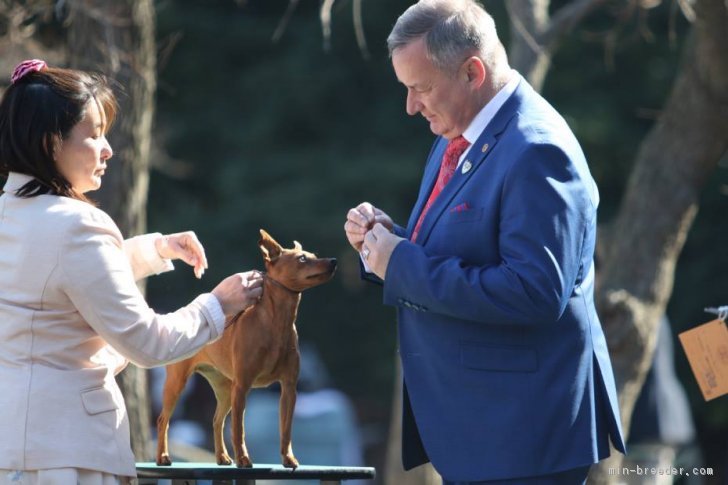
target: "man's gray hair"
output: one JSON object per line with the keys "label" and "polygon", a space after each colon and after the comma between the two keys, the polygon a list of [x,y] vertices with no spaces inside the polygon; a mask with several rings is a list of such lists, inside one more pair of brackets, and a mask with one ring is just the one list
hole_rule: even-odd
{"label": "man's gray hair", "polygon": [[498,38],[494,21],[481,5],[473,0],[422,0],[409,7],[398,19],[387,40],[390,56],[396,50],[424,36],[429,59],[437,68],[446,72],[453,72],[468,56],[477,55],[483,59],[487,67],[494,69],[498,61],[504,54],[503,46]]}

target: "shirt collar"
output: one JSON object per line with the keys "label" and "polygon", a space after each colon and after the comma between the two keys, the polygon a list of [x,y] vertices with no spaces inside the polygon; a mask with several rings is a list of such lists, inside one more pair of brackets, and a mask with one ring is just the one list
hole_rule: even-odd
{"label": "shirt collar", "polygon": [[471,122],[467,129],[463,132],[463,136],[471,145],[475,142],[509,97],[513,94],[521,80],[520,74],[513,69],[510,81],[502,88],[495,95],[480,111]]}
{"label": "shirt collar", "polygon": [[32,176],[11,171],[8,175],[7,179],[3,188],[3,192],[14,194],[27,183],[35,179]]}

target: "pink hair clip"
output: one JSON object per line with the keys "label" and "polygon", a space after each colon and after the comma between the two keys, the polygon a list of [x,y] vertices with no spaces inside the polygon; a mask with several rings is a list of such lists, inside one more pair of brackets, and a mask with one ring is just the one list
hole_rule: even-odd
{"label": "pink hair clip", "polygon": [[15,83],[26,75],[31,72],[37,72],[42,70],[48,66],[45,61],[37,59],[23,61],[16,66],[11,77],[11,83]]}

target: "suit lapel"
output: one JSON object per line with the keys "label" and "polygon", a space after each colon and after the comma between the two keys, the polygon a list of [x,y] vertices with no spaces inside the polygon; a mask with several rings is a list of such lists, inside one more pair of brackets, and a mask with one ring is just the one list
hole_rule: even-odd
{"label": "suit lapel", "polygon": [[[478,169],[480,169],[498,142],[499,137],[518,110],[525,93],[525,83],[522,79],[517,89],[508,99],[475,142],[468,150],[465,157],[450,181],[445,187],[430,208],[424,219],[417,238],[417,243],[423,245],[427,242],[432,229],[455,196]],[[415,210],[408,226],[408,237],[411,232],[434,183],[446,143],[446,139],[440,150],[433,150],[433,156],[438,155],[436,168],[432,170],[432,158],[428,163],[427,184],[423,183],[429,190],[425,191],[421,190]]]}
{"label": "suit lapel", "polygon": [[406,237],[410,239],[415,226],[421,212],[431,192],[437,178],[443,155],[447,145],[448,140],[440,136],[435,141],[427,161],[420,188],[419,195],[409,219],[406,233]]}

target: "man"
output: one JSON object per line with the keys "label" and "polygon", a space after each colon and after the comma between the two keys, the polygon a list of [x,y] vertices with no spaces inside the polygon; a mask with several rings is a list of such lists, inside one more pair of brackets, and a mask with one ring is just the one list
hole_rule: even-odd
{"label": "man", "polygon": [[510,67],[492,19],[474,0],[420,0],[400,17],[387,40],[395,73],[407,90],[406,108],[409,115],[422,114],[437,137],[426,165],[418,199],[406,227],[397,226],[385,212],[365,202],[348,212],[345,229],[348,240],[361,255],[365,268],[383,282],[384,303],[398,307],[399,349],[403,371],[403,464],[407,470],[430,460],[446,483],[531,483],[564,485],[584,482],[590,466],[609,455],[609,438],[617,449],[624,452],[614,380],[606,343],[593,303],[593,261],[598,193],[578,143],[563,118]]}

